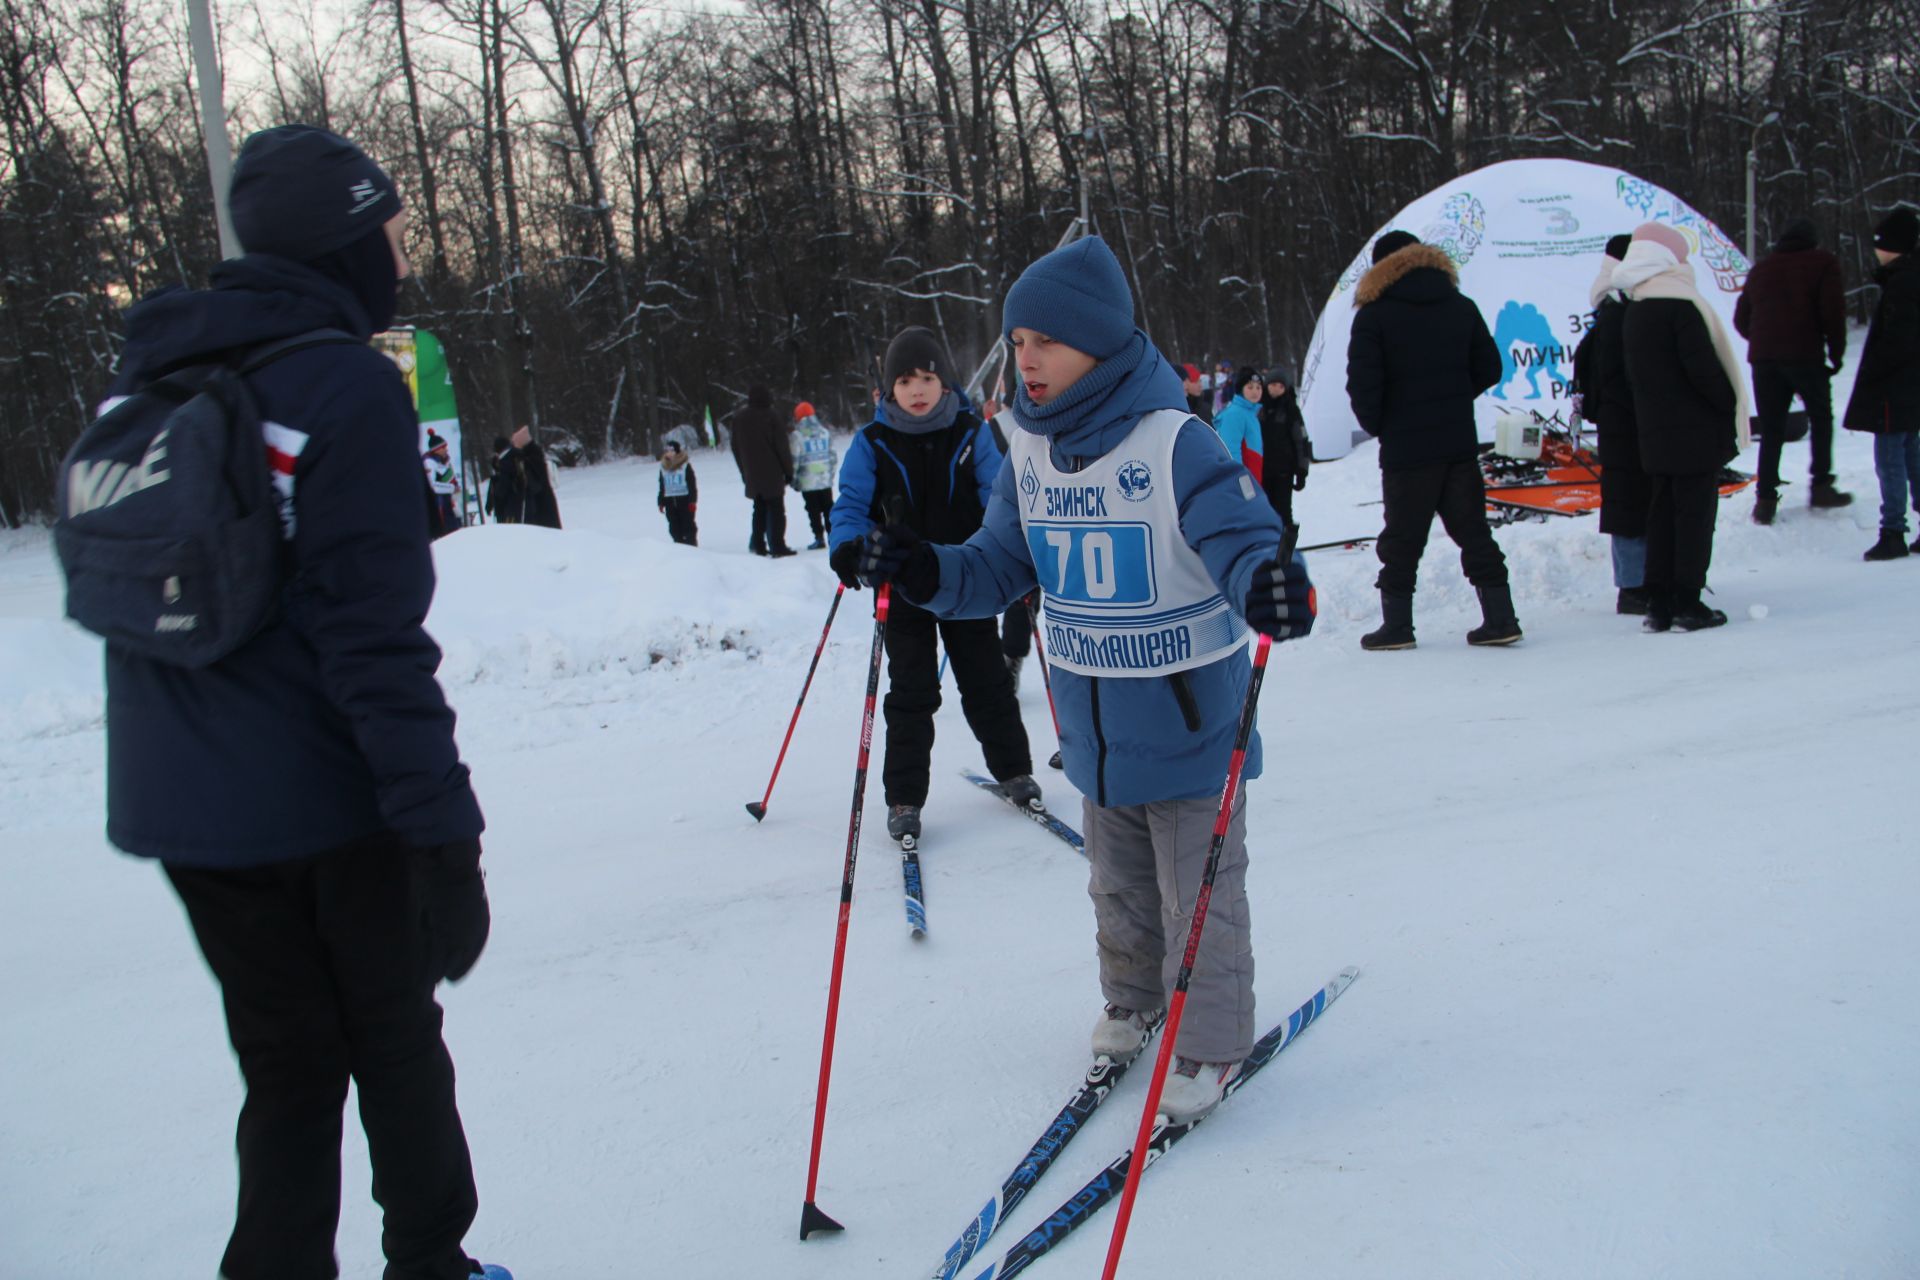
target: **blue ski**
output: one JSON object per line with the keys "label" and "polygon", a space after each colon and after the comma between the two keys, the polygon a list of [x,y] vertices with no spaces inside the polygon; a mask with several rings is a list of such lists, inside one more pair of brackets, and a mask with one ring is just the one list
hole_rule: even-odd
{"label": "blue ski", "polygon": [[1084,840],[1080,833],[1056,816],[1044,810],[1036,810],[1023,806],[1015,805],[998,782],[969,770],[962,770],[962,775],[973,784],[1005,801],[1023,816],[1036,823],[1056,836],[1081,855],[1085,856]]}
{"label": "blue ski", "polygon": [[1133,1060],[1117,1064],[1103,1055],[1095,1058],[1072,1098],[1064,1105],[996,1193],[948,1250],[941,1264],[932,1272],[932,1280],[956,1280],[965,1264],[975,1257],[1009,1214],[1020,1204],[1125,1075]]}
{"label": "blue ski", "polygon": [[[1129,1149],[1060,1205],[1044,1222],[1007,1252],[998,1263],[979,1273],[974,1280],[1010,1280],[1098,1213],[1101,1208],[1121,1195],[1135,1151]],[[1231,1096],[1277,1055],[1295,1041],[1358,976],[1358,969],[1346,968],[1281,1023],[1259,1039],[1237,1073],[1225,1086],[1225,1097]],[[1205,1115],[1198,1120],[1176,1125],[1159,1123],[1150,1133],[1145,1156],[1149,1167],[1206,1119]]]}

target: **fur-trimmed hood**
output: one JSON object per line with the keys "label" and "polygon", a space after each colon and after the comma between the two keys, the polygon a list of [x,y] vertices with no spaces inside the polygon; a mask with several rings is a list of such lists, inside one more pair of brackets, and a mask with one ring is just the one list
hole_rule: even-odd
{"label": "fur-trimmed hood", "polygon": [[[1431,268],[1444,274],[1449,289],[1435,294],[1439,296],[1458,289],[1458,274],[1454,262],[1438,247],[1418,242],[1395,251],[1369,269],[1361,279],[1355,291],[1354,304],[1356,308],[1376,301],[1415,270]],[[1412,302],[1433,300],[1423,296],[1407,299]]]}

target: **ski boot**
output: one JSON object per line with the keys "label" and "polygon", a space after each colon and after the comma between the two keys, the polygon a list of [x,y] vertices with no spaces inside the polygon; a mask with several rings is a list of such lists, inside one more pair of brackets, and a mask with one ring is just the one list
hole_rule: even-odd
{"label": "ski boot", "polygon": [[1021,775],[1002,781],[1000,785],[1007,798],[1018,807],[1035,812],[1046,812],[1040,787],[1030,775]]}
{"label": "ski boot", "polygon": [[1167,1076],[1159,1102],[1159,1117],[1164,1124],[1186,1124],[1203,1118],[1222,1100],[1226,1083],[1239,1068],[1239,1063],[1204,1063],[1179,1055],[1172,1070]]}
{"label": "ski boot", "polygon": [[921,817],[921,806],[905,804],[890,805],[887,822],[888,834],[907,850],[915,849],[922,832]]}
{"label": "ski boot", "polygon": [[1143,1012],[1125,1009],[1108,1003],[1092,1034],[1092,1052],[1097,1057],[1104,1057],[1116,1065],[1128,1063],[1139,1054],[1165,1020],[1165,1010]]}

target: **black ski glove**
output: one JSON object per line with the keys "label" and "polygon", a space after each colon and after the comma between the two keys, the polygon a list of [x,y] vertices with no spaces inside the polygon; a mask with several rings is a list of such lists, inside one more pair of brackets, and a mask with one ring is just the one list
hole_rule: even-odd
{"label": "black ski glove", "polygon": [[867,585],[876,587],[891,581],[910,599],[925,601],[939,589],[939,565],[933,551],[911,527],[901,524],[889,524],[870,530],[857,544],[859,548],[858,575]]}
{"label": "black ski glove", "polygon": [[1247,624],[1277,642],[1306,635],[1311,631],[1317,612],[1316,594],[1308,575],[1304,558],[1297,551],[1284,565],[1275,559],[1264,563],[1254,573],[1244,612]]}
{"label": "black ski glove", "polygon": [[423,915],[434,979],[460,980],[472,969],[482,953],[490,932],[490,912],[480,865],[481,845],[476,838],[416,851],[416,869],[419,879]]}
{"label": "black ski glove", "polygon": [[844,587],[856,591],[863,587],[857,573],[862,545],[861,540],[855,539],[840,544],[830,553],[829,564]]}
{"label": "black ski glove", "polygon": [[1294,478],[1292,483],[1292,487],[1295,492],[1303,491],[1307,483],[1307,475],[1304,473],[1297,473]]}

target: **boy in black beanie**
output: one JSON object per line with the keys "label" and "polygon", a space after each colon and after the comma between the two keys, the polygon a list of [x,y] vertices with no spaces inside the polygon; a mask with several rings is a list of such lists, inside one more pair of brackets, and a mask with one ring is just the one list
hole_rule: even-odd
{"label": "boy in black beanie", "polygon": [[434,986],[469,972],[489,936],[489,911],[479,864],[483,818],[453,736],[454,717],[434,676],[441,653],[421,625],[434,596],[426,497],[413,400],[396,367],[366,341],[392,322],[406,264],[400,199],[389,177],[352,142],[321,129],[289,125],[250,136],[235,163],[230,205],[245,256],[216,266],[207,291],[164,290],[130,309],[116,396],[182,367],[240,363],[261,346],[298,338],[308,343],[245,376],[266,435],[262,456],[278,496],[287,570],[279,615],[241,647],[203,669],[183,669],[107,645],[108,837],[119,849],[160,861],[221,990],[229,1033],[247,1088],[237,1130],[239,1205],[219,1272],[228,1280],[335,1275],[343,1106],[352,1083],[370,1148],[389,1280],[511,1280],[504,1269],[475,1264],[461,1247],[478,1202]]}
{"label": "boy in black beanie", "polygon": [[[884,393],[873,422],[856,434],[840,471],[840,490],[830,520],[830,563],[847,587],[860,587],[854,571],[868,530],[889,524],[905,525],[930,542],[963,542],[979,528],[1003,459],[992,434],[957,387],[951,359],[934,333],[917,326],[904,329],[890,344],[883,363]],[[894,593],[887,630],[889,688],[885,701],[887,734],[883,779],[889,812],[888,833],[909,848],[918,842],[929,783],[935,712],[941,703],[935,634],[946,648],[961,695],[963,712],[983,750],[987,767],[1014,803],[1038,810],[1043,807],[1011,675],[1002,654],[995,618],[940,619]]]}

